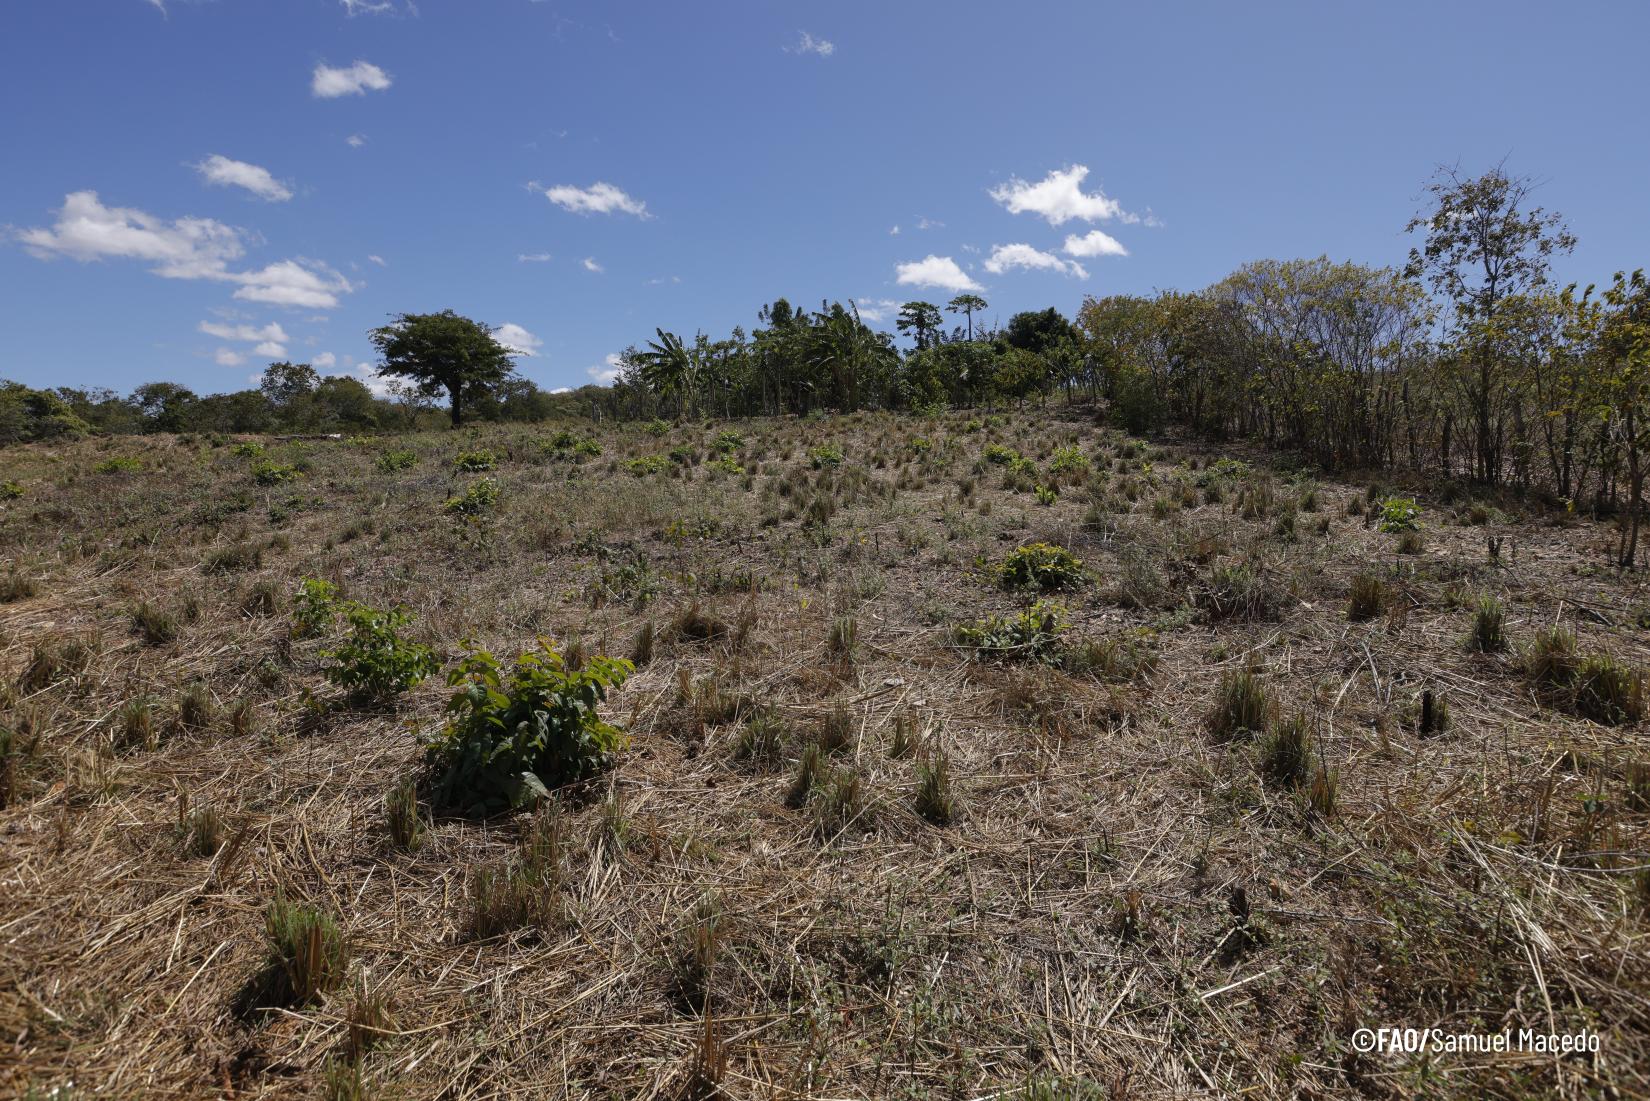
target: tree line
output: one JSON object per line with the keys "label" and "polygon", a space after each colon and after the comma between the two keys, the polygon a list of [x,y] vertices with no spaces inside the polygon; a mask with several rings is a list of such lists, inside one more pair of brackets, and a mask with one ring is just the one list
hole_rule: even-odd
{"label": "tree line", "polygon": [[560,416],[631,418],[773,415],[868,409],[928,410],[1084,397],[1134,433],[1180,430],[1215,440],[1248,439],[1297,453],[1327,470],[1399,469],[1551,495],[1575,508],[1624,517],[1620,560],[1633,563],[1650,465],[1650,288],[1641,272],[1618,272],[1604,288],[1556,285],[1551,264],[1577,243],[1560,216],[1533,204],[1531,181],[1498,167],[1475,178],[1444,169],[1428,184],[1426,204],[1405,226],[1416,241],[1401,269],[1315,259],[1256,261],[1202,291],[1086,298],[1071,320],[1053,308],[1014,314],[1000,329],[985,319],[989,303],[977,294],[903,304],[890,333],[872,327],[852,300],[803,309],[779,297],[722,340],[663,331],[622,353],[614,383],[552,395],[520,376],[489,327],[451,313],[402,315],[370,333],[389,396],[376,396],[360,378],[321,375],[307,364],[272,363],[256,389],[202,397],[170,382],[149,383],[127,395],[62,388],[46,391],[0,382],[0,443],[91,431],[395,431],[447,420],[540,420]]}

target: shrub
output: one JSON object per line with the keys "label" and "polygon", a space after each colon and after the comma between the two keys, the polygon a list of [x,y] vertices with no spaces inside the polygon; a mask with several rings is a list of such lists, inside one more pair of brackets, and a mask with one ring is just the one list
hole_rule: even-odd
{"label": "shrub", "polygon": [[1385,589],[1381,580],[1370,574],[1357,574],[1352,580],[1350,587],[1347,614],[1349,620],[1356,622],[1368,620],[1380,614],[1385,604]]}
{"label": "shrub", "polygon": [[321,653],[330,663],[321,670],[328,681],[359,698],[382,700],[414,687],[439,669],[439,661],[429,647],[402,637],[401,631],[412,623],[412,615],[401,609],[382,610],[350,600],[337,606],[351,632],[341,646]]}
{"label": "shrub", "polygon": [[1248,669],[1237,673],[1223,676],[1218,687],[1216,703],[1210,714],[1208,722],[1211,733],[1221,740],[1230,740],[1240,736],[1257,734],[1265,729],[1270,712],[1270,705],[1264,685],[1256,674]]}
{"label": "shrub", "polygon": [[1081,561],[1063,547],[1046,543],[1035,543],[1019,547],[1008,555],[997,571],[1001,583],[1008,588],[1049,592],[1080,587],[1084,582]]}
{"label": "shrub", "polygon": [[305,578],[300,581],[299,590],[294,599],[294,633],[300,637],[312,637],[322,634],[333,622],[337,613],[337,589],[333,583],[321,579]]}
{"label": "shrub", "polygon": [[134,457],[113,457],[102,461],[95,465],[94,472],[101,474],[107,474],[139,471],[143,469],[142,461]]}
{"label": "shrub", "polygon": [[1480,652],[1496,652],[1507,648],[1504,633],[1504,611],[1501,603],[1494,595],[1482,594],[1476,601],[1471,629],[1468,638],[1468,648]]}
{"label": "shrub", "polygon": [[418,461],[418,456],[415,452],[408,450],[393,450],[384,452],[378,455],[375,461],[376,468],[382,473],[393,473],[412,468]]}
{"label": "shrub", "polygon": [[454,468],[460,471],[471,473],[490,471],[496,468],[498,461],[497,456],[490,450],[480,449],[473,451],[460,452],[453,461]]}
{"label": "shrub", "polygon": [[444,506],[446,512],[465,518],[479,518],[491,510],[499,501],[501,493],[497,482],[490,478],[483,478],[469,485],[462,495],[456,495],[448,499]]}
{"label": "shrub", "polygon": [[1055,449],[1049,469],[1056,474],[1085,474],[1091,469],[1090,461],[1077,446],[1066,446]]}
{"label": "shrub", "polygon": [[297,480],[302,474],[296,467],[265,460],[254,464],[251,469],[251,474],[255,483],[262,486],[273,486],[287,483]]}
{"label": "shrub", "polygon": [[638,477],[659,473],[669,469],[669,463],[664,457],[657,455],[649,455],[631,459],[626,462],[625,467],[628,472]]}
{"label": "shrub", "polygon": [[231,453],[236,457],[247,458],[255,458],[262,455],[265,449],[263,443],[256,441],[244,441],[234,445],[231,449]]}
{"label": "shrub", "polygon": [[1018,458],[1019,454],[1013,449],[1001,444],[994,443],[986,446],[981,455],[986,461],[995,465],[1008,465]]}
{"label": "shrub", "polygon": [[1034,497],[1040,505],[1047,507],[1052,506],[1058,499],[1058,491],[1048,486],[1036,485],[1033,489]]}
{"label": "shrub", "polygon": [[288,901],[283,891],[278,892],[266,911],[265,923],[273,983],[272,993],[279,1001],[302,1004],[342,983],[348,964],[348,947],[334,917],[318,908]]}
{"label": "shrub", "polygon": [[1380,531],[1387,533],[1413,532],[1419,531],[1422,511],[1412,498],[1390,497],[1380,501],[1377,525]]}
{"label": "shrub", "polygon": [[738,451],[745,447],[745,439],[738,433],[730,430],[721,432],[716,438],[713,445],[715,450],[720,453],[727,454]]}
{"label": "shrub", "polygon": [[448,684],[456,688],[447,706],[449,721],[427,754],[438,804],[481,813],[517,808],[545,795],[549,789],[582,780],[606,766],[627,740],[620,729],[600,719],[598,707],[635,669],[628,660],[592,656],[580,670],[570,671],[560,653],[546,640],[540,639],[541,652],[523,653],[507,671],[488,651],[472,648],[448,675]]}
{"label": "shrub", "polygon": [[843,461],[844,455],[842,449],[836,444],[825,444],[813,448],[808,452],[810,463],[815,469],[840,466]]}
{"label": "shrub", "polygon": [[955,634],[956,641],[975,650],[982,657],[1008,659],[1051,660],[1057,652],[1060,634],[1066,629],[1065,608],[1055,603],[1038,601],[1031,608],[1012,616],[991,615],[970,625],[957,627]]}
{"label": "shrub", "polygon": [[669,422],[656,418],[643,426],[645,432],[654,437],[661,437],[667,434],[670,430],[670,426]]}
{"label": "shrub", "polygon": [[14,500],[22,497],[25,492],[24,487],[18,482],[14,480],[0,481],[0,501]]}
{"label": "shrub", "polygon": [[1581,716],[1606,725],[1617,725],[1642,718],[1644,713],[1643,681],[1640,675],[1607,655],[1590,655],[1582,661],[1575,675],[1573,709]]}

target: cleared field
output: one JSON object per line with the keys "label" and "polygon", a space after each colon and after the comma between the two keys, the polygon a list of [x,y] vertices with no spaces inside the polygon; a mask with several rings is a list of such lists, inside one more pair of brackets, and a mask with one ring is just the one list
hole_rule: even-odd
{"label": "cleared field", "polygon": [[[0,451],[22,494],[0,505],[0,728],[7,732],[0,832],[0,1093],[37,1097],[630,1097],[1641,1096],[1650,1091],[1650,769],[1640,681],[1650,600],[1640,577],[1611,570],[1614,527],[1469,496],[1322,481],[1251,454],[1129,439],[1075,407],[1025,412],[517,428],[354,440],[116,438]],[[479,818],[385,809],[426,771],[420,738],[440,731],[450,690],[440,674],[379,703],[354,701],[321,674],[339,628],[295,629],[293,596],[308,577],[373,608],[407,607],[406,634],[450,665],[470,639],[507,661],[547,637],[574,664],[602,654],[637,662],[601,711],[631,737],[612,768],[537,810]],[[1597,1053],[1392,1056],[1355,1051],[1355,1030],[1382,1026],[1600,1035]],[[332,915],[342,947],[313,996],[278,988],[268,916],[277,899]],[[1018,556],[1043,543],[1080,560]]]}

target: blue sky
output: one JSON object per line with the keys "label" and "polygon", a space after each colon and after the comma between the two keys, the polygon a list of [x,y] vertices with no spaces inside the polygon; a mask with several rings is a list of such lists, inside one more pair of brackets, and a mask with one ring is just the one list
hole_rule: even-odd
{"label": "blue sky", "polygon": [[610,355],[662,328],[721,336],[773,299],[853,298],[891,330],[892,304],[978,286],[994,319],[1052,304],[1071,314],[1085,295],[1203,287],[1247,260],[1314,255],[1398,265],[1409,245],[1401,230],[1437,163],[1479,171],[1500,161],[1540,179],[1539,202],[1566,215],[1581,244],[1559,275],[1584,282],[1650,263],[1650,81],[1642,62],[1650,4],[1416,3],[695,3],[604,4],[525,0],[8,0],[0,14],[0,313],[6,336],[0,375],[37,385],[131,386],[167,378],[206,392],[243,388],[271,357],[313,361],[329,373],[358,373],[372,356],[365,332],[396,312],[451,308],[509,330],[522,372],[545,387],[577,386],[600,376]]}

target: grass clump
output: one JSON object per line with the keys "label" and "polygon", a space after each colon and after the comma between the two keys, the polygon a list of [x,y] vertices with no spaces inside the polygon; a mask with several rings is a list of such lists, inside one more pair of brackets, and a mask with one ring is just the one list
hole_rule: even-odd
{"label": "grass clump", "polygon": [[1491,594],[1481,594],[1475,603],[1473,619],[1468,636],[1468,646],[1470,650],[1486,653],[1504,651],[1507,645],[1504,633],[1504,609],[1500,600]]}
{"label": "grass clump", "polygon": [[1254,567],[1248,563],[1218,565],[1211,573],[1210,578],[1199,594],[1198,601],[1210,620],[1267,620],[1277,618],[1280,614],[1285,594],[1266,571]]}
{"label": "grass clump", "polygon": [[1608,655],[1597,654],[1584,657],[1576,672],[1573,689],[1572,708],[1579,715],[1605,725],[1618,725],[1639,720],[1645,713],[1643,679],[1641,675]]}
{"label": "grass clump", "polygon": [[422,844],[426,830],[425,823],[419,801],[416,782],[409,778],[399,782],[387,793],[384,803],[386,823],[394,847],[404,851],[413,851]]}
{"label": "grass clump", "polygon": [[416,452],[409,450],[389,450],[379,454],[375,460],[375,468],[382,473],[394,473],[409,469],[417,464],[419,458]]}
{"label": "grass clump", "polygon": [[1259,767],[1262,777],[1269,783],[1282,788],[1295,789],[1305,783],[1311,773],[1312,751],[1308,722],[1305,716],[1297,714],[1273,723],[1261,740],[1259,748]]}
{"label": "grass clump", "polygon": [[1247,669],[1222,677],[1217,692],[1216,703],[1209,716],[1208,725],[1212,734],[1223,742],[1257,734],[1266,729],[1271,707],[1264,684],[1255,672]]}
{"label": "grass clump", "polygon": [[38,586],[34,578],[14,567],[3,576],[0,576],[0,604],[10,603],[34,597],[38,592]]}
{"label": "grass clump", "polygon": [[153,646],[163,645],[175,641],[180,632],[179,622],[175,616],[144,601],[134,608],[131,614],[134,629],[146,644]]}
{"label": "grass clump", "polygon": [[436,804],[481,814],[523,807],[546,795],[551,789],[582,780],[606,767],[627,741],[621,729],[599,718],[598,707],[635,669],[629,661],[592,655],[579,670],[570,669],[559,650],[542,638],[539,651],[522,653],[508,670],[487,651],[473,647],[448,675],[448,683],[456,689],[447,706],[449,721],[427,752]]}
{"label": "grass clump", "polygon": [[476,870],[471,881],[470,933],[477,939],[486,939],[524,927],[552,929],[561,924],[567,913],[561,890],[564,878],[565,842],[560,812],[554,803],[548,803],[535,814],[514,857],[504,864],[484,865]]}
{"label": "grass clump", "polygon": [[1539,631],[1522,656],[1526,681],[1540,693],[1550,697],[1568,690],[1573,684],[1580,666],[1580,658],[1575,633],[1561,627],[1556,626]]}
{"label": "grass clump", "polygon": [[943,753],[937,753],[918,764],[918,774],[917,787],[914,799],[914,809],[918,815],[933,824],[943,826],[953,822],[956,807],[950,777],[949,758]]}
{"label": "grass clump", "polygon": [[1354,622],[1366,621],[1380,615],[1385,605],[1386,596],[1384,583],[1377,577],[1367,573],[1361,573],[1353,577],[1349,591],[1347,619]]}
{"label": "grass clump", "polygon": [[271,993],[279,1002],[286,1004],[306,1004],[321,994],[339,987],[345,976],[349,955],[347,943],[334,917],[320,908],[292,902],[279,890],[265,913],[266,939],[270,955]]}

